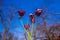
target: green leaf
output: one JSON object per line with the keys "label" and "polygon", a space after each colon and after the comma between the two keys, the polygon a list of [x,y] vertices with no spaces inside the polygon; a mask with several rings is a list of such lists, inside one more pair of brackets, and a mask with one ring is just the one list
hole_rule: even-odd
{"label": "green leaf", "polygon": [[27,32],[28,40],[32,40],[32,35],[30,31]]}

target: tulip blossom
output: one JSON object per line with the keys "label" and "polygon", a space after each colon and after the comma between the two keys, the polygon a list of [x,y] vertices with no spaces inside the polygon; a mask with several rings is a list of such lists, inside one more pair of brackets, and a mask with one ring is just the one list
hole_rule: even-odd
{"label": "tulip blossom", "polygon": [[25,24],[24,27],[25,29],[29,29],[30,27],[30,25],[29,24]]}
{"label": "tulip blossom", "polygon": [[35,12],[36,15],[39,16],[41,15],[42,11],[42,9],[37,9]]}
{"label": "tulip blossom", "polygon": [[30,19],[32,19],[34,16],[34,14],[30,13],[32,14],[29,14]]}
{"label": "tulip blossom", "polygon": [[30,19],[32,22],[33,24],[35,21],[34,14],[29,14]]}
{"label": "tulip blossom", "polygon": [[25,12],[24,10],[20,10],[18,11],[19,15],[19,16],[23,16]]}

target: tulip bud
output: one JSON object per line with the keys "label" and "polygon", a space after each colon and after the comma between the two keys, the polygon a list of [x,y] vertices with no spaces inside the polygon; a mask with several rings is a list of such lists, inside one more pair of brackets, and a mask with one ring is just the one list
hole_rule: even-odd
{"label": "tulip bud", "polygon": [[31,22],[35,23],[33,22],[35,22],[34,14],[30,13],[32,14],[29,14],[29,15]]}

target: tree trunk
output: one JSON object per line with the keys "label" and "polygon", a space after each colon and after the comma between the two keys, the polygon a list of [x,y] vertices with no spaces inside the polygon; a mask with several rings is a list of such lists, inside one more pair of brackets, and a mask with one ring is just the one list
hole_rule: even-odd
{"label": "tree trunk", "polygon": [[3,40],[6,40],[6,36],[8,32],[8,28],[3,24],[4,28],[5,31],[3,37],[4,35]]}
{"label": "tree trunk", "polygon": [[6,36],[7,32],[5,30],[4,35],[4,39],[2,40],[6,40]]}

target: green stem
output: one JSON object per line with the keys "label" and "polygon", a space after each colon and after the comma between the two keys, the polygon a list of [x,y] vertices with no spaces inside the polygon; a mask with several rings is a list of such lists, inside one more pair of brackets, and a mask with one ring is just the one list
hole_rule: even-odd
{"label": "green stem", "polygon": [[[27,31],[24,27],[24,25],[22,21],[23,20],[20,20],[21,24],[24,29],[24,30],[26,33],[28,37],[28,40],[32,40],[32,34],[33,30],[34,26],[34,23],[32,23],[32,29],[31,30],[32,32],[28,31],[27,33]],[[27,22],[28,24],[28,19]]]}
{"label": "green stem", "polygon": [[20,20],[22,27],[23,27],[25,32],[27,32],[25,28],[24,29],[24,24],[23,24],[22,20]]}
{"label": "green stem", "polygon": [[32,23],[32,27],[31,32],[33,32],[34,27],[34,23]]}

